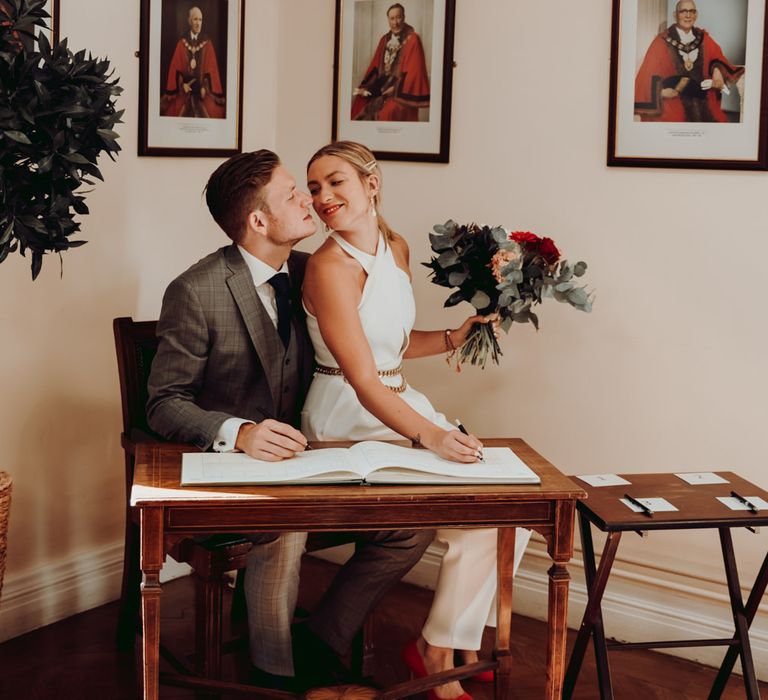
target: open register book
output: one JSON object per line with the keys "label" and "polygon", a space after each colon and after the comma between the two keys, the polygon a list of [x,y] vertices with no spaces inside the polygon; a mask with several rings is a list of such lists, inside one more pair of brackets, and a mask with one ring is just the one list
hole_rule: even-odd
{"label": "open register book", "polygon": [[411,448],[374,441],[365,441],[348,448],[329,448],[309,450],[293,458],[279,462],[260,461],[241,453],[184,453],[182,463],[181,486],[213,485],[366,483],[378,484],[539,484],[541,479],[509,448],[484,448],[483,453],[485,461],[472,464],[462,464],[441,459],[431,451]]}

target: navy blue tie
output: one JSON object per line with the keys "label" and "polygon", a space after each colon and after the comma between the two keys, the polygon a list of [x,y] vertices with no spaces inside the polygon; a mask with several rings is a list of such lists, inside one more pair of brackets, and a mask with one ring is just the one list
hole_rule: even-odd
{"label": "navy blue tie", "polygon": [[289,346],[291,331],[289,285],[288,275],[284,271],[276,274],[268,280],[269,284],[274,288],[275,292],[278,322],[277,327],[278,333],[285,347]]}

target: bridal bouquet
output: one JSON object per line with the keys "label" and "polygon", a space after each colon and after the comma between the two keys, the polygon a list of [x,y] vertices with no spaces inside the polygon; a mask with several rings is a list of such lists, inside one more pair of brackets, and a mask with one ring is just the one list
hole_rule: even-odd
{"label": "bridal bouquet", "polygon": [[[527,232],[508,232],[502,227],[491,227],[474,224],[461,225],[449,219],[445,224],[433,226],[435,232],[429,234],[432,249],[436,255],[425,266],[432,270],[432,283],[455,289],[446,300],[444,306],[449,307],[468,300],[481,315],[498,314],[500,327],[507,333],[513,322],[532,323],[538,331],[538,317],[531,309],[545,298],[550,297],[586,312],[592,311],[593,294],[575,281],[588,269],[585,262],[570,263],[564,260],[552,239]],[[485,367],[489,354],[496,365],[502,353],[491,324],[475,324],[467,341],[458,352],[457,372],[463,362]]]}

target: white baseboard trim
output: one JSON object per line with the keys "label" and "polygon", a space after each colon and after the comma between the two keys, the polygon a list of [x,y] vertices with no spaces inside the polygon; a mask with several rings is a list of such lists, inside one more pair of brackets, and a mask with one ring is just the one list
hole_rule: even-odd
{"label": "white baseboard trim", "polygon": [[[658,569],[648,575],[643,564],[622,560],[616,562],[602,603],[607,636],[622,640],[675,639],[686,637],[725,638],[732,636],[733,628],[729,600],[724,586],[714,586],[709,582]],[[6,577],[0,601],[0,642],[109,602],[119,597],[122,572],[122,544],[113,544]],[[551,564],[542,540],[535,536],[526,552],[514,584],[514,608],[519,614],[541,620],[546,619],[548,588],[547,571]],[[749,632],[757,675],[762,680],[768,680],[768,606],[762,605]],[[419,563],[405,577],[406,582],[434,590],[443,552],[442,546],[432,544]],[[577,555],[568,566],[573,578],[570,588],[568,624],[572,628],[578,628],[587,600],[581,560]],[[724,647],[669,649],[662,652],[717,667],[722,659]],[[351,544],[313,554],[337,563],[345,561],[352,553]],[[190,567],[168,559],[161,575],[162,582],[187,574]]]}
{"label": "white baseboard trim", "polygon": [[[721,592],[704,581],[683,577],[679,573],[656,570],[649,577],[643,565],[629,561],[617,561],[614,565],[602,605],[606,635],[622,641],[668,640],[688,638],[729,638],[734,631],[728,594],[723,584]],[[514,609],[516,613],[539,620],[546,620],[548,603],[548,570],[552,563],[542,539],[535,534],[523,559],[514,583]],[[760,680],[768,680],[768,606],[762,606],[749,632],[756,674]],[[572,578],[569,597],[568,626],[572,629],[579,628],[587,599],[580,551],[568,566]],[[430,589],[434,589],[442,557],[442,548],[432,544],[422,559],[403,580]],[[697,647],[693,648],[665,649],[658,651],[718,668],[725,653],[725,647]],[[353,553],[350,545],[312,554],[342,564]],[[740,673],[740,662],[736,663],[735,672]],[[511,636],[515,644],[514,628]]]}
{"label": "white baseboard trim", "polygon": [[[117,543],[72,556],[48,565],[36,567],[20,573],[6,576],[0,599],[0,638],[1,642],[115,600],[119,597],[122,577],[123,553],[123,543]],[[189,573],[189,567],[168,557],[161,573],[161,581],[165,582]]]}
{"label": "white baseboard trim", "polygon": [[63,559],[49,565],[36,567],[15,575],[7,575],[0,601],[0,642],[111,601],[119,596],[122,572],[123,549],[121,544],[114,544]]}

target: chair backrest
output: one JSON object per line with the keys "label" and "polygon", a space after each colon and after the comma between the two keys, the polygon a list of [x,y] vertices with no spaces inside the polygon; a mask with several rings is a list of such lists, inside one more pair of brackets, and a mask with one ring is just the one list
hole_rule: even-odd
{"label": "chair backrest", "polygon": [[146,415],[146,405],[148,397],[147,384],[153,359],[157,350],[156,321],[135,322],[131,317],[120,317],[113,320],[113,326],[121,391],[124,440],[134,443],[149,440],[157,440],[162,439],[149,428]]}

